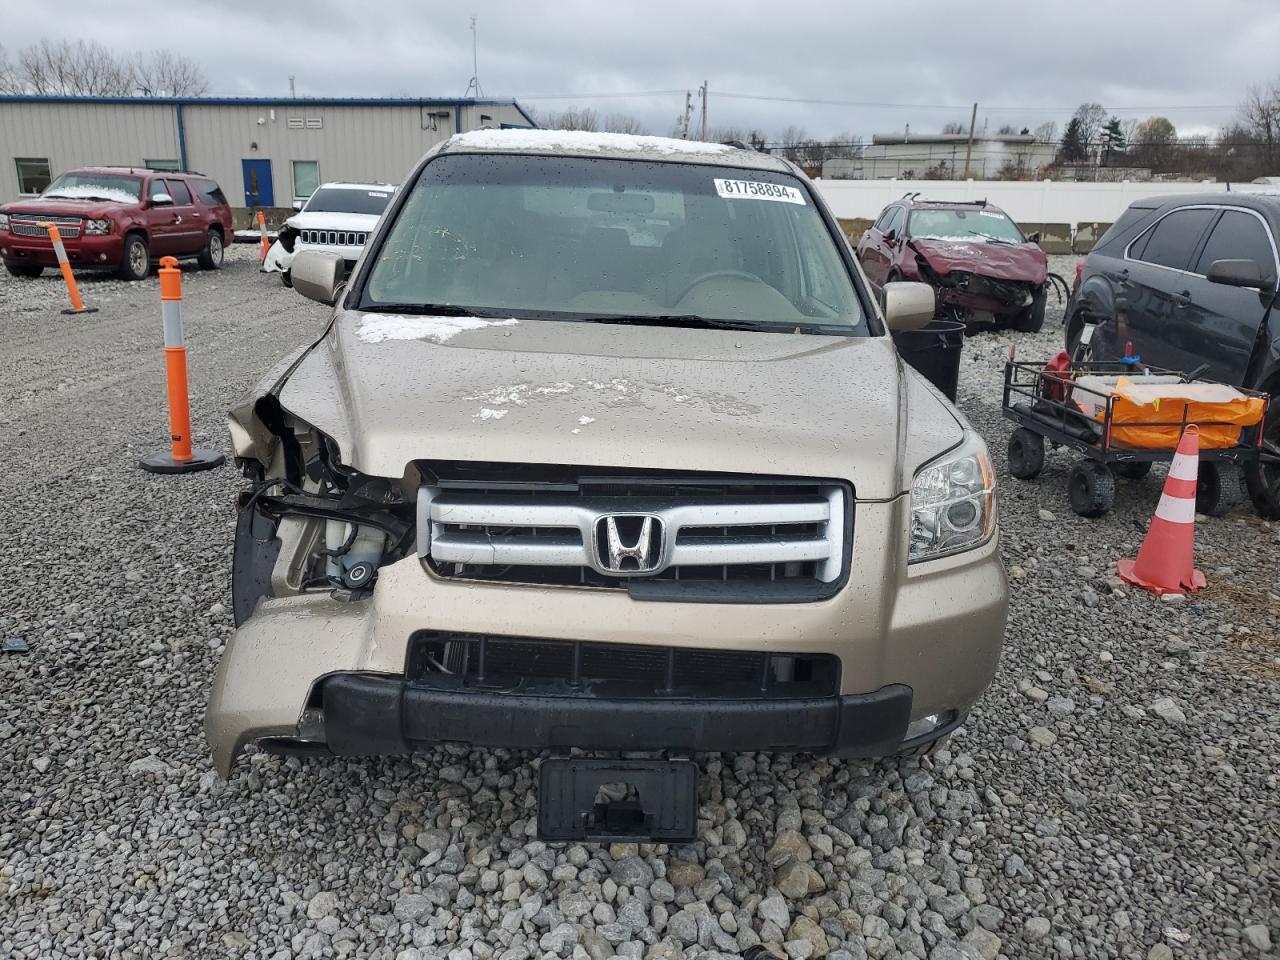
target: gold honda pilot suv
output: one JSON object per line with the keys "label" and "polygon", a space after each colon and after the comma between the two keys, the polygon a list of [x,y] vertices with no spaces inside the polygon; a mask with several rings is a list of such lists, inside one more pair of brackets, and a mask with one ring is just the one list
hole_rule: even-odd
{"label": "gold honda pilot suv", "polygon": [[236,631],[223,654],[206,720],[216,766],[225,775],[248,742],[274,752],[351,756],[402,754],[444,742],[550,751],[540,766],[539,833],[546,839],[629,837],[681,840],[696,835],[696,751],[789,751],[859,758],[922,750],[954,729],[993,678],[1006,622],[1007,585],[998,549],[994,475],[984,442],[940,393],[900,361],[887,330],[918,328],[934,315],[933,291],[919,284],[889,283],[877,304],[823,199],[793,163],[733,146],[632,136],[507,129],[457,135],[424,156],[384,214],[348,281],[337,256],[305,251],[292,264],[296,291],[336,307],[320,338],[282,361],[230,415],[234,450],[250,485],[240,497],[232,572]]}

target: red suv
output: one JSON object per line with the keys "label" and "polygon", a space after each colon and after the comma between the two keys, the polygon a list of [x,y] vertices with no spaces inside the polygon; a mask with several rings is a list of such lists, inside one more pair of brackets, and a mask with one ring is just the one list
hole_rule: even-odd
{"label": "red suv", "polygon": [[148,274],[151,262],[163,256],[198,259],[204,269],[217,269],[223,262],[224,245],[233,237],[231,208],[216,181],[198,174],[128,168],[94,167],[68,171],[56,179],[39,197],[0,205],[0,255],[10,275],[37,278],[45,267],[57,267],[57,259],[43,222],[57,225],[69,260],[74,267],[116,270],[123,279],[140,280]]}

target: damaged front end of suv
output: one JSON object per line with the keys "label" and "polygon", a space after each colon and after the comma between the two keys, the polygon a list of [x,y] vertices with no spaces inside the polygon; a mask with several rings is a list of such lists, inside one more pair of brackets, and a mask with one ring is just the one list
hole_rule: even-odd
{"label": "damaged front end of suv", "polygon": [[915,200],[906,219],[906,240],[902,267],[908,279],[918,279],[934,287],[940,318],[959,320],[974,330],[984,327],[1009,328],[1024,332],[1037,332],[1043,325],[1049,277],[1047,257],[1032,237],[1028,238],[1004,212],[985,202],[941,204]]}

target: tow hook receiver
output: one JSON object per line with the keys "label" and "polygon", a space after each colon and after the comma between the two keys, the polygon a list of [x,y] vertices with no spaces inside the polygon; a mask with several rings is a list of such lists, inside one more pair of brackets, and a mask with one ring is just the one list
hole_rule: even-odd
{"label": "tow hook receiver", "polygon": [[539,771],[538,834],[543,841],[578,841],[601,842],[638,840],[685,842],[697,839],[697,766],[691,759],[629,760],[557,757],[544,760]]}

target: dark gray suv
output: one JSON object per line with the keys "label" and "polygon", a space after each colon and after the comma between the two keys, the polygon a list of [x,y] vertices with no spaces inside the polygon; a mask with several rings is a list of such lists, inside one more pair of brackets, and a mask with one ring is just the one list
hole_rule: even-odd
{"label": "dark gray suv", "polygon": [[[1088,353],[1098,359],[1121,358],[1129,347],[1148,364],[1190,372],[1199,369],[1203,376],[1229,384],[1267,392],[1272,396],[1265,441],[1272,455],[1280,455],[1280,323],[1276,301],[1280,264],[1275,237],[1280,233],[1280,196],[1228,192],[1142,199],[1131,205],[1080,264],[1065,316],[1066,349],[1075,357]],[[1244,473],[1250,494],[1262,515],[1280,519],[1280,463],[1265,459]]]}

